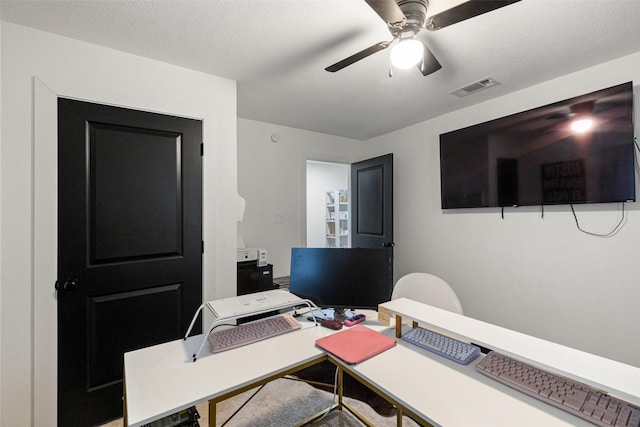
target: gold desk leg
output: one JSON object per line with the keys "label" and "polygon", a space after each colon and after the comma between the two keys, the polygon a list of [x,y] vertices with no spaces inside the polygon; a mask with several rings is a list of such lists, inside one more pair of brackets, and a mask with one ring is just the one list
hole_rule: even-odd
{"label": "gold desk leg", "polygon": [[398,427],[402,427],[403,423],[403,412],[401,408],[396,406],[397,420],[396,424],[397,426]]}
{"label": "gold desk leg", "polygon": [[396,314],[395,319],[395,328],[396,338],[400,338],[402,335],[402,318],[401,316]]}
{"label": "gold desk leg", "polygon": [[215,400],[209,400],[209,413],[208,417],[209,421],[209,427],[216,427],[216,407],[217,401]]}
{"label": "gold desk leg", "polygon": [[338,367],[338,409],[341,410],[343,409],[343,369],[340,367]]}

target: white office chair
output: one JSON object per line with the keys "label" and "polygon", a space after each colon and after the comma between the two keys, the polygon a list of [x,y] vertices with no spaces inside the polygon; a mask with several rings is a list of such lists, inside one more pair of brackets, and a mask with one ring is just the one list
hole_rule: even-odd
{"label": "white office chair", "polygon": [[410,273],[400,278],[395,285],[392,294],[392,299],[404,297],[463,315],[463,310],[460,302],[454,291],[449,284],[442,279],[434,275],[427,273]]}

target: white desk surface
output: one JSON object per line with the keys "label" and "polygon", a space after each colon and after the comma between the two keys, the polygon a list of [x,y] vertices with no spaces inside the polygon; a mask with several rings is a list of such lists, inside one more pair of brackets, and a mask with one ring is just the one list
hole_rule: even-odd
{"label": "white desk surface", "polygon": [[[476,372],[474,366],[481,358],[476,359],[468,365],[462,365],[398,340],[398,344],[393,348],[359,364],[343,367],[348,372],[354,372],[382,390],[410,410],[423,416],[427,421],[436,426],[512,427],[593,426],[577,417],[539,401]],[[394,337],[394,330],[389,329],[385,333]]]}
{"label": "white desk surface", "polygon": [[243,386],[323,356],[324,352],[314,345],[316,339],[332,332],[328,328],[315,327],[311,322],[304,325],[302,330],[295,331],[232,350],[213,354],[206,345],[197,361],[193,362],[191,357],[202,342],[203,335],[190,336],[186,342],[182,339],[126,353],[124,357],[127,412],[129,426],[140,426]]}
{"label": "white desk surface", "polygon": [[404,298],[400,298],[380,305],[407,319],[413,319],[422,324],[448,331],[465,340],[475,343],[538,366],[555,373],[575,379],[606,391],[610,394],[640,406],[640,368],[635,367],[531,336],[494,325]]}
{"label": "white desk surface", "polygon": [[[128,422],[130,426],[140,426],[194,405],[324,356],[324,352],[314,345],[316,339],[335,332],[303,321],[303,329],[225,352],[212,354],[206,346],[197,362],[192,362],[191,355],[201,342],[202,336],[190,337],[187,341],[179,340],[131,352],[125,354],[125,378]],[[501,384],[475,371],[475,361],[465,367],[399,340],[397,346],[357,365],[343,365],[345,370],[365,379],[411,410],[435,425],[450,426],[470,425],[479,426],[591,426],[580,419]],[[640,378],[634,385],[626,383],[640,376],[640,369],[618,365],[614,362],[521,334],[407,300],[397,300],[385,304],[400,313],[413,313],[409,318],[427,319],[439,328],[451,330],[480,344],[495,348],[497,343],[514,353],[522,352],[530,358],[549,364],[557,362],[563,369],[595,377],[599,382],[610,383],[639,397]],[[375,321],[375,312],[364,311],[368,317],[366,325],[393,337],[394,330]],[[611,378],[621,372],[629,373],[633,379]],[[545,349],[559,352],[545,355]],[[570,355],[572,366],[567,366]]]}

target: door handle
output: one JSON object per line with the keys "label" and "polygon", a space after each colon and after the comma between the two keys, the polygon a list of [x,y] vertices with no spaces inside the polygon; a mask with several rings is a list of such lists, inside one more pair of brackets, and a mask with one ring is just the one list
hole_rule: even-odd
{"label": "door handle", "polygon": [[383,245],[383,247],[394,247],[395,245],[395,243],[393,242],[385,242]]}
{"label": "door handle", "polygon": [[63,291],[73,290],[79,288],[79,283],[78,279],[74,278],[62,282],[58,280],[55,283],[55,290],[58,291],[65,290]]}

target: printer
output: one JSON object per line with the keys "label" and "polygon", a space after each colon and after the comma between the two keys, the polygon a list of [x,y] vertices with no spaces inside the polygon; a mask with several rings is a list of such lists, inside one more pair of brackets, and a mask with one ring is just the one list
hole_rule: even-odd
{"label": "printer", "polygon": [[243,295],[251,293],[274,289],[273,276],[273,266],[267,262],[267,253],[266,249],[258,248],[237,248],[237,295]]}
{"label": "printer", "polygon": [[259,267],[263,267],[267,265],[267,253],[266,249],[260,248],[237,248],[237,263],[249,263],[253,262]]}

